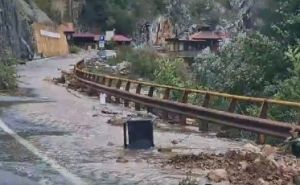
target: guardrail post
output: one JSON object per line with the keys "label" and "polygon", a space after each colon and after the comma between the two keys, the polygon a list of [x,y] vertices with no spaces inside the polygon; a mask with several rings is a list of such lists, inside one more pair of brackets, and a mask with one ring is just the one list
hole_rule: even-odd
{"label": "guardrail post", "polygon": [[[230,113],[234,113],[238,102],[235,98],[232,98],[231,100],[227,111]],[[222,125],[221,130],[225,130],[229,128],[227,126],[223,126]]]}
{"label": "guardrail post", "polygon": [[91,76],[91,81],[95,81],[96,76],[93,74]]}
{"label": "guardrail post", "polygon": [[[106,102],[111,103],[112,102],[111,95],[107,94],[106,101]],[[108,83],[108,87],[112,87],[112,85],[113,79],[109,78]]]}
{"label": "guardrail post", "polygon": [[[116,87],[118,89],[120,89],[122,84],[122,80],[120,78],[117,82]],[[116,100],[114,101],[118,104],[120,104],[120,98],[116,97],[115,98]]]}
{"label": "guardrail post", "polygon": [[96,80],[95,80],[98,84],[100,81],[100,77],[98,76],[96,76]]}
{"label": "guardrail post", "polygon": [[106,77],[102,77],[101,85],[102,83],[102,85],[106,85]]}
{"label": "guardrail post", "polygon": [[[154,92],[155,88],[156,87],[152,86],[149,88],[148,95],[149,97],[153,97]],[[150,112],[152,112],[153,109],[151,107],[147,107],[147,111]]]}
{"label": "guardrail post", "polygon": [[[181,103],[187,103],[188,101],[188,99],[189,91],[185,90],[182,98]],[[186,119],[187,117],[183,115],[180,115],[180,124],[186,125],[187,123],[186,124]]]}
{"label": "guardrail post", "polygon": [[[268,106],[268,102],[266,101],[264,101],[261,107],[260,113],[259,117],[265,119],[267,118]],[[265,144],[265,135],[260,133],[258,135],[258,143],[261,144]]]}
{"label": "guardrail post", "polygon": [[[163,100],[164,99],[165,100],[169,100],[170,96],[171,89],[167,88],[166,88],[164,92]],[[163,111],[162,116],[163,119],[168,119],[168,112],[167,111]]]}
{"label": "guardrail post", "polygon": [[[128,93],[130,90],[131,83],[129,80],[126,85],[125,89]],[[128,100],[124,100],[124,105],[125,107],[129,107],[129,101]]]}
{"label": "guardrail post", "polygon": [[[142,85],[140,84],[139,83],[136,89],[136,94],[140,94],[141,93]],[[139,103],[135,103],[135,110],[140,111],[141,109],[141,105]]]}
{"label": "guardrail post", "polygon": [[[202,121],[201,119],[200,124],[199,130],[202,131],[208,131],[208,122],[206,121]],[[202,106],[203,107],[207,108],[209,106],[210,98],[210,94],[206,93],[204,99]]]}

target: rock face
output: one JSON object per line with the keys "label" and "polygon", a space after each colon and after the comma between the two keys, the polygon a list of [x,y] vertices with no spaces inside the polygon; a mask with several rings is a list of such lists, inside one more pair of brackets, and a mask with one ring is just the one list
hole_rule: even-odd
{"label": "rock face", "polygon": [[[163,45],[166,38],[179,37],[177,38],[186,39],[191,34],[195,33],[200,29],[208,26],[211,30],[222,31],[227,31],[234,34],[254,30],[264,24],[260,16],[263,11],[268,5],[269,0],[253,1],[255,0],[230,0],[226,1],[222,0],[209,1],[191,0],[169,0],[166,9],[168,10],[163,14],[152,18],[152,20],[147,20],[149,25],[150,39],[148,44]],[[137,40],[147,42],[146,35],[139,35],[145,38],[138,38]]]}
{"label": "rock face", "polygon": [[18,58],[31,59],[34,53],[33,36],[32,38],[31,24],[34,22],[51,22],[47,15],[37,8],[37,6],[30,0],[24,1],[26,0],[0,0],[0,57],[6,54],[11,54]]}

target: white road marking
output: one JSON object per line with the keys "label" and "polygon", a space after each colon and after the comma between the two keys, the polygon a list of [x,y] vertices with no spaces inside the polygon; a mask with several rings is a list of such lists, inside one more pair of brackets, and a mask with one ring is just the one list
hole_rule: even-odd
{"label": "white road marking", "polygon": [[67,179],[71,183],[75,185],[87,185],[87,183],[82,180],[82,179],[68,171],[67,169],[59,165],[56,161],[51,159],[45,155],[40,152],[36,147],[26,140],[20,136],[11,129],[0,119],[0,128],[11,136],[18,142],[26,148],[35,155],[41,159],[46,163],[48,164],[55,170]]}

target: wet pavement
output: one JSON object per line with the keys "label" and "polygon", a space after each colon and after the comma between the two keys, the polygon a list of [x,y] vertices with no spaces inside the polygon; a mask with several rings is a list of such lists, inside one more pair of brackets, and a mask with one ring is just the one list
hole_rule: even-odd
{"label": "wet pavement", "polygon": [[[189,172],[183,173],[181,169],[176,170],[163,167],[161,162],[178,153],[223,152],[241,147],[244,143],[214,138],[206,134],[173,132],[156,130],[154,136],[156,147],[172,148],[172,153],[160,153],[155,149],[147,151],[129,151],[123,149],[123,131],[121,127],[113,126],[106,123],[112,116],[103,114],[94,118],[95,109],[100,110],[105,107],[120,112],[131,112],[133,111],[118,105],[109,105],[101,106],[97,99],[81,95],[75,96],[69,93],[64,87],[55,85],[44,79],[61,76],[59,69],[71,69],[73,64],[81,59],[77,56],[69,56],[29,62],[27,65],[18,67],[21,78],[20,86],[23,92],[30,92],[30,96],[36,100],[46,99],[51,102],[18,104],[1,108],[0,117],[6,125],[34,147],[44,158],[39,157],[0,128],[0,185],[22,185],[26,184],[65,185],[74,184],[66,174],[70,174],[79,178],[84,182],[91,185],[110,184],[130,185],[135,184],[144,185],[167,184],[177,184]],[[200,180],[200,184],[205,184],[204,172],[196,171],[193,175]],[[182,141],[176,145],[172,144],[173,139]],[[61,166],[61,168],[51,164],[52,160]]]}

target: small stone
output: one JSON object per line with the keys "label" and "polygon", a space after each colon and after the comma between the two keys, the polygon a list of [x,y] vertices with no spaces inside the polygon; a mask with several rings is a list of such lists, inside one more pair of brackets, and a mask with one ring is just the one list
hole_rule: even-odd
{"label": "small stone", "polygon": [[217,170],[213,170],[209,172],[207,176],[209,180],[210,180],[217,183],[219,182],[226,181],[228,180],[228,176],[226,170],[224,169],[215,169]]}
{"label": "small stone", "polygon": [[108,142],[107,146],[114,146],[114,143],[110,142]]}
{"label": "small stone", "polygon": [[260,151],[259,147],[253,145],[249,143],[247,144],[246,144],[243,146],[245,150],[251,152],[256,153],[260,153]]}
{"label": "small stone", "polygon": [[127,163],[130,162],[126,159],[122,157],[120,157],[115,161],[118,163]]}
{"label": "small stone", "polygon": [[122,125],[127,122],[127,119],[122,117],[121,117],[116,116],[112,118],[107,121],[108,124],[115,125]]}
{"label": "small stone", "polygon": [[170,142],[174,145],[177,145],[179,142],[177,140],[173,140]]}
{"label": "small stone", "polygon": [[164,153],[171,152],[172,152],[172,149],[170,148],[158,148],[158,152]]}
{"label": "small stone", "polygon": [[263,146],[261,151],[263,156],[267,157],[271,155],[274,155],[277,151],[277,149],[276,148],[269,145],[265,145]]}
{"label": "small stone", "polygon": [[245,161],[241,161],[240,163],[239,161],[239,165],[240,165],[242,170],[246,170],[246,169],[248,165],[249,164]]}
{"label": "small stone", "polygon": [[104,114],[114,114],[115,115],[119,113],[117,112],[115,112],[111,110],[107,109],[103,109],[101,112]]}
{"label": "small stone", "polygon": [[98,117],[100,115],[96,113],[91,116],[93,117]]}
{"label": "small stone", "polygon": [[257,180],[257,185],[269,185],[270,183],[265,181],[264,179],[260,178]]}

